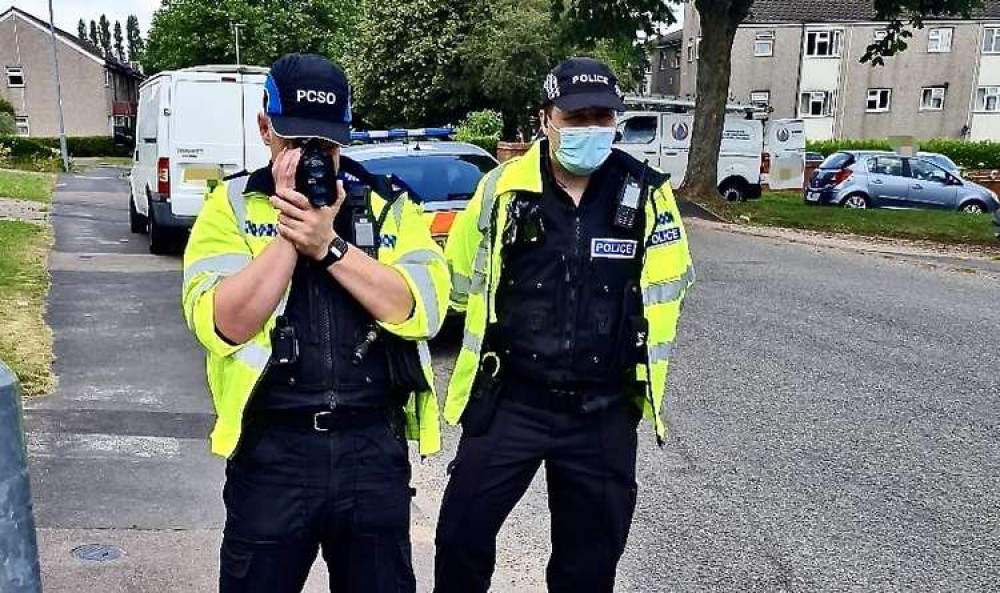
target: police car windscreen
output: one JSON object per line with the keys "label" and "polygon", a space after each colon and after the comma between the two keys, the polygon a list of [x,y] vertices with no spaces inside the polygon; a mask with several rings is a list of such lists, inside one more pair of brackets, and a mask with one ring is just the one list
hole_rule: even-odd
{"label": "police car windscreen", "polygon": [[361,162],[369,172],[380,175],[395,175],[403,181],[412,192],[411,199],[427,203],[441,201],[469,199],[475,191],[477,185],[484,173],[494,168],[497,164],[491,158],[480,155],[450,155],[434,154],[378,158]]}

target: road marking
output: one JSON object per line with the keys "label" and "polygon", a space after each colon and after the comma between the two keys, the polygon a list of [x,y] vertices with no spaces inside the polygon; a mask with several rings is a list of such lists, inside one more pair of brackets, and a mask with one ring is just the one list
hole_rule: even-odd
{"label": "road marking", "polygon": [[179,457],[181,446],[180,439],[169,437],[129,436],[106,434],[90,434],[86,435],[74,434],[28,433],[26,437],[28,454],[35,457],[57,457],[61,459],[132,458],[139,459],[165,459]]}

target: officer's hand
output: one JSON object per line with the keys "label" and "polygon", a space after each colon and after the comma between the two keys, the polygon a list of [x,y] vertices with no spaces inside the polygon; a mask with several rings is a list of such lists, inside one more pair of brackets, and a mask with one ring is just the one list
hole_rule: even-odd
{"label": "officer's hand", "polygon": [[272,205],[279,210],[278,229],[281,236],[292,243],[301,254],[319,260],[325,256],[334,237],[333,221],[344,199],[343,185],[338,181],[338,200],[333,206],[318,208],[313,207],[304,195],[292,189],[277,189],[277,196],[272,196],[270,200]]}
{"label": "officer's hand", "polygon": [[272,167],[272,174],[274,179],[276,190],[289,189],[294,189],[297,168],[301,155],[301,150],[298,148],[286,148],[280,152],[273,162]]}

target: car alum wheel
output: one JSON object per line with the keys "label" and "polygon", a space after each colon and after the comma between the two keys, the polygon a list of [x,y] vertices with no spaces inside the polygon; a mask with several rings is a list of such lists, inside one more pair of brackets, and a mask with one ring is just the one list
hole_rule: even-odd
{"label": "car alum wheel", "polygon": [[969,214],[981,214],[985,213],[985,208],[981,204],[973,202],[965,205],[961,207],[960,211]]}
{"label": "car alum wheel", "polygon": [[865,197],[859,194],[853,194],[846,197],[843,203],[843,208],[856,209],[868,209],[868,203]]}

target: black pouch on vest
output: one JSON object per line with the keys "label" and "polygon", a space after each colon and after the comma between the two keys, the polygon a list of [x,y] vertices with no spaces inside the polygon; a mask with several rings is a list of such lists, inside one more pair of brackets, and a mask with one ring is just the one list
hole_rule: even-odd
{"label": "black pouch on vest", "polygon": [[470,398],[460,419],[464,434],[473,437],[480,436],[486,433],[492,424],[501,387],[501,383],[497,375],[499,360],[495,354],[487,353],[481,362],[471,389]]}
{"label": "black pouch on vest", "polygon": [[394,392],[404,394],[418,392],[429,391],[430,387],[424,374],[416,342],[405,340],[397,336],[385,335],[389,382]]}

